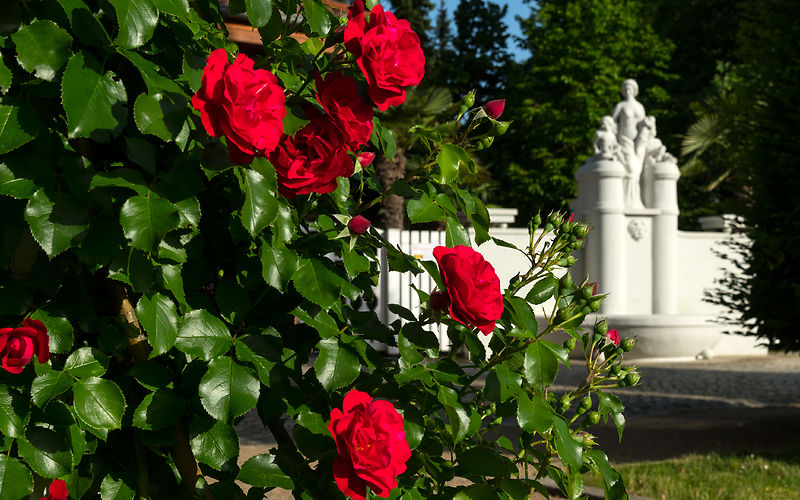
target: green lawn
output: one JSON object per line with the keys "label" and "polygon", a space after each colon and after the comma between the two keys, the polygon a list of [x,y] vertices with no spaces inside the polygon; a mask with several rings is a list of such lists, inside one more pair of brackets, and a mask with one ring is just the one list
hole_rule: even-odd
{"label": "green lawn", "polygon": [[[743,500],[800,499],[800,447],[790,452],[765,454],[707,455],[691,455],[664,461],[629,464],[616,467],[625,480],[629,493],[660,499],[677,500]],[[588,485],[602,486],[597,477],[586,477]]]}

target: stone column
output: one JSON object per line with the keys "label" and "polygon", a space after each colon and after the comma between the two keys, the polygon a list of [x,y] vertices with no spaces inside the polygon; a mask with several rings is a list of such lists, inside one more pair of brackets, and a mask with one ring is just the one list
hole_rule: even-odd
{"label": "stone column", "polygon": [[681,173],[673,157],[656,163],[653,169],[653,208],[660,210],[653,220],[653,249],[652,313],[657,314],[677,314],[678,286],[677,257],[678,218],[677,181]]}
{"label": "stone column", "polygon": [[626,308],[625,230],[623,178],[626,170],[618,160],[597,155],[585,163],[576,174],[578,185],[578,196],[575,205],[592,228],[585,246],[586,270],[589,274],[591,281],[597,281],[600,292],[609,292],[609,295],[603,302],[600,312],[604,314],[625,314]]}

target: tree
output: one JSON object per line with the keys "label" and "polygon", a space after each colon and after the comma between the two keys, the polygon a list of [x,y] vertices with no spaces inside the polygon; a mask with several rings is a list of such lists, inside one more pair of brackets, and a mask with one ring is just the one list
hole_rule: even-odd
{"label": "tree", "polygon": [[481,100],[489,100],[501,95],[506,85],[507,68],[511,60],[506,47],[506,38],[507,28],[502,19],[507,13],[508,6],[500,6],[490,1],[476,0],[460,0],[454,15],[456,34],[452,41],[452,58],[447,59],[445,72],[447,84],[460,96],[474,89]]}
{"label": "tree", "polygon": [[[741,27],[739,31],[737,55],[742,62],[741,73],[746,82],[740,91],[754,103],[742,109],[743,117],[724,122],[741,141],[732,141],[731,146],[741,160],[740,168],[745,170],[751,190],[749,201],[743,208],[748,235],[753,243],[743,253],[745,259],[744,274],[727,295],[731,300],[727,303],[738,311],[739,324],[746,334],[756,336],[775,348],[796,351],[800,350],[800,337],[795,326],[797,312],[800,308],[800,262],[795,256],[800,240],[800,211],[793,202],[800,192],[800,180],[797,170],[800,147],[796,134],[800,127],[800,94],[796,91],[800,77],[800,28],[795,21],[800,15],[800,4],[776,0],[760,0],[742,4]],[[737,293],[744,289],[749,293]]]}
{"label": "tree", "polygon": [[636,78],[642,90],[640,97],[651,115],[661,116],[668,95],[663,86],[670,77],[667,67],[673,47],[671,42],[657,35],[648,23],[640,1],[589,0],[551,0],[538,2],[527,19],[519,19],[523,29],[522,47],[530,50],[531,58],[515,67],[506,93],[508,114],[503,117],[515,121],[508,134],[498,139],[497,157],[492,169],[493,175],[505,186],[492,201],[520,209],[520,220],[526,220],[540,207],[565,209],[576,194],[575,171],[591,153],[592,135],[602,116],[610,112],[619,95],[619,86],[625,78]]}

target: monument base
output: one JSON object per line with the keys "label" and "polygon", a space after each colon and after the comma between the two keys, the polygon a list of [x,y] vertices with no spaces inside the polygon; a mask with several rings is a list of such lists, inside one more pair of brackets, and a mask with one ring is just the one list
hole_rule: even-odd
{"label": "monument base", "polygon": [[[716,356],[767,355],[767,347],[759,345],[759,341],[753,337],[722,333],[732,327],[728,325],[712,322],[713,317],[698,315],[608,315],[607,319],[612,328],[619,330],[622,338],[635,337],[639,340],[633,350],[625,355],[626,360],[659,358],[674,359],[706,359]],[[586,327],[591,328],[594,321]]]}

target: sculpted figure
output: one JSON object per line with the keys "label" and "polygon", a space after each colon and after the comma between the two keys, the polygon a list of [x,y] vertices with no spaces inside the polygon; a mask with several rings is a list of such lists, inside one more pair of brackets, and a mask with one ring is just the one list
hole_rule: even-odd
{"label": "sculpted figure", "polygon": [[601,120],[600,126],[596,132],[593,145],[595,156],[611,159],[615,158],[618,148],[617,137],[617,127],[612,116],[606,115]]}
{"label": "sculpted figure", "polygon": [[645,118],[645,111],[643,105],[634,98],[638,95],[638,85],[635,80],[629,79],[622,83],[620,92],[623,99],[621,102],[617,103],[613,111],[612,116],[617,126],[618,132],[618,141],[622,147],[626,140],[634,141],[637,135],[637,126],[639,122]]}

